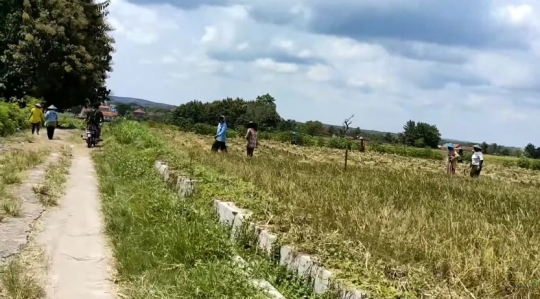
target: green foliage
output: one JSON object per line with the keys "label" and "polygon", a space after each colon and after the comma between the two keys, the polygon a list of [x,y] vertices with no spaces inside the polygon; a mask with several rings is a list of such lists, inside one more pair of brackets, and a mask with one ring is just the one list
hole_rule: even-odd
{"label": "green foliage", "polygon": [[303,133],[313,136],[317,136],[322,134],[323,132],[323,124],[319,121],[307,121],[304,125],[300,126],[299,130]]}
{"label": "green foliage", "polygon": [[0,86],[0,95],[9,100],[22,99],[28,94],[44,99],[47,104],[53,104],[61,109],[86,104],[87,99],[94,102],[107,100],[110,91],[105,88],[106,73],[111,71],[112,47],[113,42],[108,33],[112,30],[105,20],[107,12],[108,1],[98,4],[93,1],[83,0],[57,0],[53,1],[33,0],[5,0],[0,5]]}
{"label": "green foliage", "polygon": [[401,156],[420,158],[435,160],[443,160],[443,155],[439,151],[428,148],[423,148],[423,149],[405,146],[393,146],[377,144],[371,144],[368,149],[380,153],[393,154]]}
{"label": "green foliage", "polygon": [[517,163],[517,166],[522,168],[534,170],[540,170],[540,160],[527,158],[522,157],[522,158],[519,159]]}
{"label": "green foliage", "polygon": [[441,136],[439,131],[436,126],[421,122],[416,123],[410,119],[404,126],[403,129],[404,130],[399,136],[399,141],[406,145],[410,146],[421,147],[426,147],[436,148],[441,140]]}
{"label": "green foliage", "polygon": [[[268,130],[277,130],[283,121],[277,112],[274,98],[267,94],[259,97],[252,101],[248,101],[238,98],[235,99],[229,98],[209,103],[204,103],[195,100],[179,106],[173,111],[172,122],[182,128],[188,128],[193,124],[203,124],[215,126],[220,115],[225,115],[227,124],[231,129],[242,128],[250,121],[254,121],[258,124],[259,130],[263,131]],[[291,126],[290,122],[286,124]]]}
{"label": "green foliage", "polygon": [[13,134],[20,129],[25,129],[30,126],[29,119],[31,107],[38,101],[31,98],[26,99],[31,103],[25,108],[20,108],[17,103],[8,103],[0,99],[0,136],[5,136]]}

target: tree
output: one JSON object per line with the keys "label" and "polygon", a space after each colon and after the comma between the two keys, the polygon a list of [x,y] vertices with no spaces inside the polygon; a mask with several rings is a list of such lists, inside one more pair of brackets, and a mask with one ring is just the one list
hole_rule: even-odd
{"label": "tree", "polygon": [[394,142],[394,138],[391,133],[386,133],[384,136],[384,141],[388,143],[392,143]]}
{"label": "tree", "polygon": [[355,136],[360,136],[362,133],[361,129],[358,127],[352,130],[352,135]]}
{"label": "tree", "polygon": [[530,158],[539,158],[536,155],[536,146],[531,143],[529,143],[524,149],[525,155]]}
{"label": "tree", "polygon": [[404,125],[402,134],[400,135],[401,139],[400,142],[410,146],[414,146],[415,142],[418,138],[416,131],[416,124],[414,121],[410,120]]}
{"label": "tree", "polygon": [[331,125],[328,129],[328,134],[331,135],[335,135],[336,133],[336,129],[332,126]]}
{"label": "tree", "polygon": [[308,121],[304,124],[303,128],[305,133],[309,135],[316,136],[321,134],[323,129],[323,125],[321,122],[317,121]]}
{"label": "tree", "polygon": [[498,144],[494,143],[490,145],[489,146],[489,150],[490,154],[498,154],[499,152],[499,148]]}
{"label": "tree", "polygon": [[403,127],[404,131],[398,135],[399,141],[407,145],[412,146],[423,147],[428,146],[433,148],[437,147],[441,139],[440,132],[436,126],[421,122],[416,123],[410,119]]}
{"label": "tree", "polygon": [[132,110],[132,108],[131,106],[127,104],[121,103],[116,106],[116,109],[119,115],[121,116],[125,116],[127,113],[127,112]]}
{"label": "tree", "polygon": [[488,152],[488,144],[486,142],[482,142],[481,146],[483,153],[487,154]]}
{"label": "tree", "polygon": [[108,1],[98,4],[91,0],[59,0],[53,1],[31,0],[7,0],[1,18],[7,25],[1,47],[5,49],[1,57],[0,80],[3,84],[2,96],[9,98],[22,98],[26,95],[44,98],[47,104],[53,104],[62,109],[86,104],[87,99],[91,102],[102,102],[107,100],[110,92],[105,85],[107,73],[111,71],[111,64],[114,41],[109,36],[111,28],[105,20],[107,13]]}

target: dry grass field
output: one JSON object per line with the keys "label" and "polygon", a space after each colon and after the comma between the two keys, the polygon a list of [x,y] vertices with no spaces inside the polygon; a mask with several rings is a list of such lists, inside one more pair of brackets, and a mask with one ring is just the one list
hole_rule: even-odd
{"label": "dry grass field", "polygon": [[369,292],[376,298],[540,298],[540,288],[532,285],[540,276],[540,223],[539,172],[502,166],[487,159],[483,176],[478,180],[468,179],[468,169],[464,163],[459,175],[452,177],[445,176],[443,162],[371,153],[351,153],[347,172],[343,171],[344,151],[322,148],[303,148],[264,140],[252,159],[245,158],[244,141],[240,139],[230,140],[228,155],[210,153],[211,138],[169,130],[154,130],[155,133],[174,146],[185,158],[174,162],[178,168],[194,167],[196,174],[216,186],[207,195],[228,199],[254,212],[257,219],[279,234],[284,242],[294,244],[305,252],[317,255],[326,266],[338,273],[340,278]]}

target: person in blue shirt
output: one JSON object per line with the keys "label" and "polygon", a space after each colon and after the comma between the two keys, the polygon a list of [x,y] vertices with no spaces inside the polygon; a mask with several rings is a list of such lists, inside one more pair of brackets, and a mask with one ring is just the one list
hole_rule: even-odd
{"label": "person in blue shirt", "polygon": [[226,134],[227,136],[227,125],[225,121],[225,116],[221,115],[220,117],[219,115],[219,122],[217,128],[217,132],[215,136],[214,135],[215,140],[214,144],[212,146],[212,151],[216,153],[219,149],[223,152],[227,152],[226,139],[227,139]]}
{"label": "person in blue shirt", "polygon": [[291,144],[296,145],[298,145],[298,137],[296,131],[293,131],[292,135],[292,139]]}
{"label": "person in blue shirt", "polygon": [[47,131],[47,135],[49,140],[53,140],[54,132],[58,124],[58,115],[57,108],[53,105],[52,105],[47,108],[47,112],[45,114],[45,124]]}

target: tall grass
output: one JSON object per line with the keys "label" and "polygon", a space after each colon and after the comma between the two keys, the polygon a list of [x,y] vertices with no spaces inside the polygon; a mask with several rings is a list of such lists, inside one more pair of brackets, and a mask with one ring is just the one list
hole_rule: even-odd
{"label": "tall grass", "polygon": [[[236,251],[244,252],[229,240],[229,229],[219,224],[210,201],[205,192],[198,192],[186,200],[182,200],[171,190],[154,169],[154,162],[158,159],[173,159],[178,156],[176,151],[157,138],[139,122],[120,121],[111,125],[105,135],[104,152],[95,152],[94,160],[97,165],[107,232],[111,239],[116,260],[119,279],[122,285],[122,292],[131,298],[268,298],[250,282],[250,278],[244,275],[231,260]],[[251,278],[266,278],[290,299],[301,299],[318,298],[282,270],[255,255],[243,256],[254,266]],[[206,185],[201,181],[201,190]],[[213,187],[206,183],[207,188]]]}
{"label": "tall grass", "polygon": [[[465,176],[451,178],[444,175],[442,169],[434,172],[416,166],[414,159],[395,160],[390,156],[373,154],[362,156],[343,173],[341,164],[331,163],[335,158],[330,151],[325,151],[314,157],[316,150],[286,147],[278,144],[271,144],[257,151],[254,159],[245,158],[241,143],[232,145],[229,154],[210,154],[208,148],[212,140],[186,133],[154,131],[166,141],[171,142],[179,152],[189,152],[200,173],[206,173],[206,179],[212,178],[215,188],[211,195],[235,202],[245,208],[252,210],[261,222],[267,224],[286,241],[298,246],[302,251],[318,255],[325,265],[335,270],[340,278],[368,291],[376,298],[532,298],[540,296],[540,288],[521,288],[520,285],[530,285],[540,274],[540,237],[537,233],[540,228],[540,204],[537,186],[498,179],[495,173],[488,173],[479,180],[472,180]],[[185,167],[186,160],[171,161],[179,167]],[[539,181],[530,172],[531,180]],[[374,163],[362,161],[369,157]],[[337,156],[336,160],[342,162],[342,156]]]}

